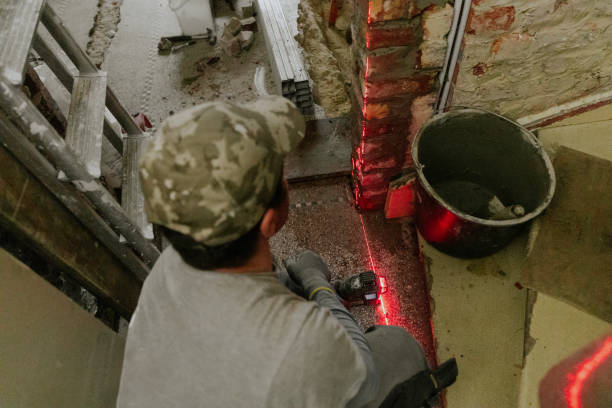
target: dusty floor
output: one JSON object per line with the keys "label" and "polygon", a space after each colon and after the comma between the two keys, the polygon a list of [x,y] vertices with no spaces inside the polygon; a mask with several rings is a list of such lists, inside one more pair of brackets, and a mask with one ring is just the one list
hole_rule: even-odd
{"label": "dusty floor", "polygon": [[352,274],[371,269],[386,278],[389,289],[382,297],[383,304],[376,306],[353,306],[352,311],[363,328],[376,324],[387,324],[405,327],[418,339],[423,346],[430,364],[435,365],[436,360],[431,332],[429,304],[424,272],[418,256],[418,247],[412,225],[396,221],[385,220],[381,213],[358,213],[353,206],[348,177],[321,181],[294,184],[290,186],[291,211],[288,223],[272,242],[274,253],[281,258],[290,257],[302,249],[307,248],[318,252],[329,262],[334,279],[346,277]]}

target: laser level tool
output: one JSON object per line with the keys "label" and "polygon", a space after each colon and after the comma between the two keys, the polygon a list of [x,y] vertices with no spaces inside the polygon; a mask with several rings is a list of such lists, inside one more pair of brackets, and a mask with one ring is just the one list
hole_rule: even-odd
{"label": "laser level tool", "polygon": [[384,277],[379,277],[372,270],[353,275],[343,280],[334,282],[334,288],[337,294],[350,305],[360,304],[369,305],[377,305],[381,294],[386,292],[386,282]]}

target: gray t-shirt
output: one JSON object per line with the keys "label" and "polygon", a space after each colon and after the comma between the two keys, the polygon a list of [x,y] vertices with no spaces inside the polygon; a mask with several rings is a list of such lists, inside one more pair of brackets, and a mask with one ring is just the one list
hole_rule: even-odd
{"label": "gray t-shirt", "polygon": [[333,408],[344,407],[358,391],[366,376],[365,362],[344,328],[328,310],[295,295],[279,282],[274,273],[243,275],[201,271],[186,264],[172,247],[168,247],[162,254],[145,283],[129,328],[117,406],[121,408],[192,407],[292,407]]}

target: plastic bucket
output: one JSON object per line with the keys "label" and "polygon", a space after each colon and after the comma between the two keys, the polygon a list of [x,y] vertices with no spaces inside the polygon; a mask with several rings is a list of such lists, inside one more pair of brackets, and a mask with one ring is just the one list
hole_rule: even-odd
{"label": "plastic bucket", "polygon": [[552,199],[555,189],[555,174],[550,160],[532,133],[515,122],[496,114],[484,110],[472,108],[460,108],[434,116],[419,131],[411,148],[418,178],[416,193],[416,224],[420,233],[431,245],[450,255],[470,258],[488,255],[502,248],[531,220],[543,212]]}

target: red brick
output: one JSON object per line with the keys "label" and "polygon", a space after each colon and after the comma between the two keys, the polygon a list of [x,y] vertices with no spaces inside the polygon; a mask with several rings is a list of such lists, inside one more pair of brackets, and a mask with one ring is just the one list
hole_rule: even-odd
{"label": "red brick", "polygon": [[404,78],[409,78],[414,75],[415,71],[419,69],[418,65],[420,60],[418,47],[410,46],[403,46],[401,47],[394,47],[371,51],[363,51],[358,54],[359,60],[366,77],[368,81],[393,80]]}
{"label": "red brick", "polygon": [[356,168],[354,175],[355,180],[359,182],[360,186],[369,190],[373,190],[386,189],[392,176],[398,173],[400,169],[398,168],[393,168],[389,169],[378,169],[365,173]]}
{"label": "red brick", "polygon": [[352,135],[354,163],[353,179],[357,206],[362,209],[380,209],[385,201],[390,179],[405,167],[413,165],[410,155],[410,139],[422,120],[413,120],[414,103],[435,94],[437,71],[422,71],[419,48],[423,34],[422,19],[418,14],[424,9],[434,4],[443,5],[448,0],[357,0],[355,12],[352,51],[354,67],[351,97],[356,119]]}
{"label": "red brick", "polygon": [[356,12],[365,18],[369,17],[371,23],[413,18],[419,14],[425,9],[433,5],[441,5],[447,3],[449,0],[362,0],[358,0],[356,4]]}
{"label": "red brick", "polygon": [[406,78],[393,80],[369,81],[365,81],[366,93],[368,100],[382,99],[404,95],[417,96],[424,95],[431,92],[435,84],[435,80],[437,76],[437,72],[418,74],[410,78]]}
{"label": "red brick", "polygon": [[371,137],[378,137],[391,134],[396,135],[405,135],[407,138],[410,133],[410,130],[407,122],[405,119],[401,120],[375,120],[363,121],[361,131],[361,137],[366,140]]}
{"label": "red brick", "polygon": [[368,31],[366,38],[366,47],[370,50],[381,48],[399,46],[407,46],[416,44],[416,40],[414,31],[412,27],[399,28],[395,29],[389,29],[373,27]]}
{"label": "red brick", "polygon": [[362,195],[357,198],[355,203],[357,208],[360,210],[380,210],[384,205],[386,198],[386,192],[383,193],[369,196],[366,197]]}
{"label": "red brick", "polygon": [[387,169],[398,169],[402,167],[404,160],[404,156],[400,147],[404,147],[402,142],[393,152],[376,152],[373,154],[367,155],[363,155],[361,151],[362,146],[357,146],[354,152],[353,156],[356,161],[356,165],[359,169],[360,173],[363,172],[365,173],[374,172]]}
{"label": "red brick", "polygon": [[402,147],[406,147],[407,139],[404,134],[388,134],[390,135],[376,136],[362,140],[357,147],[362,158],[365,162],[384,160],[390,156],[399,157],[403,156],[403,151]]}

